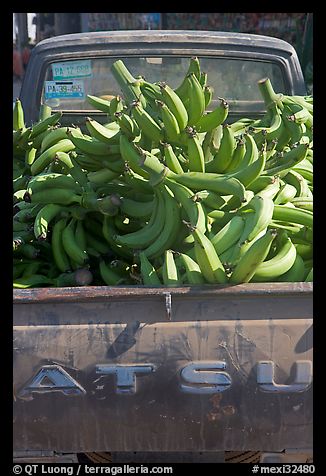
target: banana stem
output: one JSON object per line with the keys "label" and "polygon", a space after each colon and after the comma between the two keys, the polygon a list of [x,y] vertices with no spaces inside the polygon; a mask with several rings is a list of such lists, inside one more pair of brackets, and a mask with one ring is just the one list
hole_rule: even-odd
{"label": "banana stem", "polygon": [[271,82],[269,78],[264,78],[258,81],[258,86],[261,94],[263,98],[265,104],[267,108],[269,108],[273,102],[277,99],[277,95],[274,90],[272,86]]}

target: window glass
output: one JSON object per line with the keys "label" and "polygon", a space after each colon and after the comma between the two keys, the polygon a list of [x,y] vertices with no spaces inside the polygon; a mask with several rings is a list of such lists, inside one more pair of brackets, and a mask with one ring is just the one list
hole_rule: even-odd
{"label": "window glass", "polygon": [[[87,94],[110,99],[110,97],[121,93],[118,85],[111,72],[111,66],[119,58],[109,57],[102,57],[53,63],[47,69],[42,96],[42,102],[48,104],[54,109],[67,110],[90,110],[94,108],[87,102]],[[214,88],[214,99],[222,97],[230,101],[250,101],[258,103],[262,107],[263,102],[256,82],[265,77],[269,77],[276,92],[286,93],[282,71],[279,65],[271,62],[236,58],[212,57],[199,57],[201,70],[208,74],[208,85]],[[184,78],[189,65],[189,58],[174,56],[150,57],[120,57],[133,76],[142,76],[150,82],[165,81],[173,88],[178,87]]]}

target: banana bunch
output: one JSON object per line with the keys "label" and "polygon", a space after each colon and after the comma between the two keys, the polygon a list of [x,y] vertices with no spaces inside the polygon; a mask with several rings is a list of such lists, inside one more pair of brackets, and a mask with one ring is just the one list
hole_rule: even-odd
{"label": "banana bunch", "polygon": [[227,124],[229,105],[222,97],[213,102],[213,90],[208,84],[207,74],[201,71],[198,58],[191,58],[182,83],[174,89],[164,82],[151,83],[141,76],[134,77],[120,59],[112,65],[112,73],[121,90],[121,94],[109,100],[88,95],[89,103],[104,114],[103,124],[87,116],[82,127],[60,125],[61,114],[42,104],[37,124],[26,127],[21,102],[16,100],[13,116],[13,224],[14,288],[45,286],[130,285],[166,286],[289,281],[312,281],[313,273],[312,248],[313,228],[313,102],[311,96],[287,96],[275,93],[268,78],[259,81],[258,86],[266,107],[266,114],[257,120],[245,118]]}

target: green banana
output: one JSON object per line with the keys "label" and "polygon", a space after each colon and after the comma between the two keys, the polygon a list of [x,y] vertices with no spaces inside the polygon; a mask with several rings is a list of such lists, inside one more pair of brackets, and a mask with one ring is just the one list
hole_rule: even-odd
{"label": "green banana", "polygon": [[[207,109],[211,103],[212,99],[213,99],[214,89],[210,86],[206,86],[203,88],[205,103],[205,109]],[[197,126],[198,128],[198,124],[197,122]]]}
{"label": "green banana", "polygon": [[55,188],[60,188],[70,190],[74,193],[81,193],[82,189],[79,184],[75,182],[74,178],[70,175],[59,174],[55,173],[44,173],[32,177],[28,182],[27,186],[27,190],[30,195]]}
{"label": "green banana", "polygon": [[156,101],[159,106],[162,119],[164,127],[165,140],[169,142],[178,142],[179,140],[180,130],[178,122],[176,118],[172,112],[166,104],[162,101]]}
{"label": "green banana", "polygon": [[152,265],[144,252],[140,252],[139,254],[140,264],[140,271],[142,279],[144,285],[149,286],[159,286],[162,284],[153,265]]}
{"label": "green banana", "polygon": [[121,111],[122,112],[115,113],[114,117],[121,130],[129,139],[133,140],[140,136],[140,129],[136,121],[131,117],[127,114]]}
{"label": "green banana", "polygon": [[184,266],[187,278],[187,282],[190,284],[197,285],[203,284],[206,282],[205,281],[200,268],[197,262],[185,253],[181,253],[180,258]]}
{"label": "green banana", "polygon": [[274,205],[273,215],[273,219],[301,225],[311,228],[313,227],[313,214],[311,211],[300,208],[293,207],[289,207],[285,205]]}
{"label": "green banana", "polygon": [[133,249],[143,249],[147,247],[156,240],[161,233],[163,229],[165,222],[165,204],[163,196],[160,191],[156,191],[154,201],[155,199],[155,204],[150,218],[147,224],[142,228],[138,231],[130,233],[123,235],[117,235],[115,238],[116,243],[125,247]]}
{"label": "green banana", "polygon": [[40,173],[54,160],[55,156],[58,152],[69,152],[76,148],[73,142],[69,139],[62,139],[47,149],[36,158],[31,165],[30,169],[32,175],[36,175]]}
{"label": "green banana", "polygon": [[24,130],[25,128],[25,123],[23,107],[19,98],[16,98],[14,105],[13,112],[13,130],[15,131]]}
{"label": "green banana", "polygon": [[42,153],[47,149],[54,145],[55,144],[59,141],[67,138],[67,132],[70,131],[73,136],[79,137],[83,137],[83,135],[80,129],[75,127],[71,128],[67,127],[58,127],[60,128],[55,128],[51,130],[49,130],[48,134],[46,134],[41,143],[41,148],[40,152]]}
{"label": "green banana", "polygon": [[281,187],[274,200],[275,205],[276,204],[283,204],[289,201],[293,202],[293,200],[297,193],[297,189],[295,188],[296,187],[285,182]]}
{"label": "green banana", "polygon": [[175,117],[178,123],[180,131],[184,130],[188,123],[188,113],[182,101],[176,92],[165,83],[159,83],[159,87],[161,88],[162,99]]}
{"label": "green banana", "polygon": [[226,173],[230,173],[235,171],[240,167],[245,155],[246,151],[246,143],[244,138],[240,136],[241,137],[235,138],[236,140],[236,144],[234,149],[233,150],[231,161],[225,170]]}
{"label": "green banana", "polygon": [[123,100],[121,96],[117,95],[118,96],[114,96],[110,101],[109,108],[109,114],[113,120],[113,117],[114,119],[116,113],[122,112],[125,108],[125,105]]}
{"label": "green banana", "polygon": [[201,117],[196,124],[196,130],[199,132],[205,132],[210,131],[215,128],[224,123],[228,116],[229,110],[229,105],[224,98],[217,98],[220,100],[220,104],[212,111]]}
{"label": "green banana", "polygon": [[204,234],[206,230],[206,218],[204,210],[202,205],[197,201],[193,201],[193,192],[188,188],[167,178],[166,178],[164,182],[172,192],[177,201],[180,203],[186,214],[188,222],[194,227],[199,230]]}
{"label": "green banana", "polygon": [[273,241],[277,235],[276,231],[273,229],[268,229],[266,233],[257,240],[252,245],[242,256],[236,265],[229,279],[229,282],[235,284],[245,283],[250,281],[254,275],[259,265],[264,261],[268,254],[271,247]]}
{"label": "green banana", "polygon": [[49,203],[43,206],[39,211],[36,216],[34,222],[33,229],[36,240],[46,240],[48,232],[49,223],[61,212],[66,209],[62,206],[57,204]]}
{"label": "green banana", "polygon": [[137,218],[141,218],[145,219],[150,217],[153,211],[154,205],[154,200],[150,202],[141,202],[123,197],[121,199],[120,211],[129,217]]}
{"label": "green banana", "polygon": [[236,176],[225,176],[220,174],[196,172],[188,172],[181,174],[177,174],[170,179],[189,188],[194,191],[207,190],[214,192],[221,195],[236,195],[242,203],[245,199],[245,189],[243,184],[238,180]]}
{"label": "green banana", "polygon": [[104,282],[107,286],[115,286],[123,283],[124,279],[117,273],[106,264],[104,260],[100,260],[99,265],[99,269],[101,277]]}
{"label": "green banana", "polygon": [[294,263],[297,255],[295,247],[290,238],[291,237],[286,237],[284,241],[280,247],[276,255],[272,258],[268,260],[263,261],[256,269],[255,273],[251,279],[256,282],[263,281],[273,281],[277,278],[285,273],[290,270]]}
{"label": "green banana", "polygon": [[202,274],[207,282],[214,284],[219,283],[223,284],[227,282],[226,272],[214,247],[209,238],[203,233],[199,230],[195,228],[191,228],[191,232],[194,238],[194,244],[196,260],[200,268]]}
{"label": "green banana", "polygon": [[190,73],[186,78],[187,86],[188,101],[184,104],[188,115],[188,119],[187,126],[195,126],[202,117],[205,111],[205,97],[203,89],[200,84],[194,73]]}
{"label": "green banana", "polygon": [[36,138],[38,136],[46,131],[47,131],[48,127],[54,126],[54,125],[58,123],[61,118],[63,114],[60,110],[52,115],[40,121],[32,126],[31,130],[30,139],[32,140]]}
{"label": "green banana", "polygon": [[142,131],[144,135],[145,135],[151,140],[155,142],[159,142],[164,139],[164,134],[163,129],[144,108],[140,104],[139,102],[133,102],[132,105],[132,116]]}
{"label": "green banana", "polygon": [[302,282],[304,281],[305,273],[305,269],[304,262],[301,256],[297,253],[293,264],[291,268],[285,273],[276,278],[276,281],[285,282]]}
{"label": "green banana", "polygon": [[[79,137],[73,136],[71,130],[68,130],[67,135],[74,146],[83,153],[87,155],[102,156],[106,156],[114,154],[119,153],[120,149],[119,150],[119,145],[115,144],[111,145],[102,142],[92,137],[85,135],[83,137]],[[63,150],[65,152],[69,151]]]}
{"label": "green banana", "polygon": [[110,103],[111,101],[106,100],[96,96],[90,95],[88,94],[87,96],[87,100],[89,103],[91,105],[96,109],[101,111],[107,114],[111,114],[110,107]]}
{"label": "green banana", "polygon": [[239,240],[242,234],[244,227],[244,221],[243,217],[235,215],[231,220],[218,231],[215,235],[210,238],[210,240],[219,256],[225,251]]}
{"label": "green banana", "polygon": [[163,143],[164,159],[166,166],[173,172],[179,174],[179,173],[183,173],[183,169],[180,163],[178,158],[175,153],[171,144],[165,143]]}
{"label": "green banana", "polygon": [[227,124],[223,126],[223,134],[221,139],[220,146],[218,151],[212,160],[206,164],[206,171],[216,173],[224,173],[232,161],[232,156],[234,152],[236,145],[235,136],[230,126]]}
{"label": "green banana", "polygon": [[33,274],[35,275],[26,276],[15,279],[13,283],[13,288],[22,289],[30,288],[32,287],[44,285],[51,285],[53,284],[53,280],[43,275],[37,274]]}
{"label": "green banana", "polygon": [[82,267],[88,262],[89,258],[86,251],[81,248],[76,241],[75,236],[75,231],[76,219],[70,219],[70,220],[62,231],[62,242],[64,250],[71,260],[79,266]]}
{"label": "green banana", "polygon": [[164,251],[164,259],[162,267],[162,274],[163,284],[166,286],[180,285],[182,283],[181,282],[177,267],[175,263],[173,251],[169,250]]}
{"label": "green banana", "polygon": [[156,258],[163,255],[164,251],[168,249],[173,246],[180,232],[181,223],[180,216],[180,210],[178,202],[174,198],[171,194],[170,190],[165,186],[161,188],[165,205],[165,223],[161,233],[154,242],[151,243],[148,247],[143,250],[144,254],[150,259]]}
{"label": "green banana", "polygon": [[53,256],[54,261],[58,269],[62,272],[66,272],[71,270],[71,266],[70,261],[66,252],[63,245],[63,241],[62,234],[65,228],[67,223],[67,219],[64,218],[57,220],[52,229],[51,244]]}
{"label": "green banana", "polygon": [[197,133],[190,129],[187,133],[187,138],[186,142],[188,158],[188,165],[189,171],[200,172],[205,172],[205,164],[204,153],[198,137]]}
{"label": "green banana", "polygon": [[95,139],[106,144],[118,144],[120,126],[116,123],[112,123],[115,124],[115,128],[109,128],[104,126],[92,118],[86,117],[85,121],[86,123],[86,127],[90,135]]}
{"label": "green banana", "polygon": [[29,200],[33,203],[47,204],[50,203],[62,205],[68,205],[72,204],[77,203],[81,204],[82,196],[75,193],[70,189],[56,188],[52,188],[50,189],[36,192],[31,195],[28,194]]}

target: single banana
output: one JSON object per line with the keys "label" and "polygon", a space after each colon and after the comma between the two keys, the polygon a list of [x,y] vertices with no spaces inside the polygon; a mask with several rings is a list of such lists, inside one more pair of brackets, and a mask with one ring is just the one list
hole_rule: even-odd
{"label": "single banana", "polygon": [[38,240],[45,240],[47,237],[49,224],[58,214],[64,210],[63,206],[51,203],[49,203],[41,208],[37,214],[35,218],[33,227],[35,238]]}
{"label": "single banana", "polygon": [[30,139],[33,140],[38,136],[46,131],[47,131],[48,127],[54,126],[54,125],[58,123],[61,118],[63,114],[60,110],[52,115],[40,121],[32,126],[31,130]]}
{"label": "single banana", "polygon": [[71,218],[66,227],[62,231],[62,242],[64,250],[71,260],[79,266],[82,267],[88,262],[89,258],[86,251],[80,247],[76,241],[75,236],[75,230],[76,220]]}
{"label": "single banana", "polygon": [[146,135],[150,140],[158,143],[162,140],[164,140],[164,135],[162,127],[158,124],[148,112],[141,106],[139,102],[133,102],[132,105],[132,116],[142,131],[144,135]]}
{"label": "single banana", "polygon": [[54,145],[55,144],[59,141],[67,138],[67,132],[70,131],[73,136],[79,137],[83,137],[83,135],[80,129],[75,127],[56,127],[58,128],[49,129],[49,130],[48,134],[46,134],[41,143],[41,148],[40,152],[42,153],[47,149]]}
{"label": "single banana", "polygon": [[188,123],[188,115],[187,110],[184,105],[182,101],[176,92],[165,83],[159,83],[159,87],[161,88],[162,99],[166,104],[169,108],[175,117],[178,123],[180,131],[184,130]]}
{"label": "single banana", "polygon": [[256,195],[265,198],[273,199],[275,204],[275,198],[279,193],[281,185],[280,186],[280,181],[279,177],[275,177],[275,180],[270,184],[269,184],[263,189],[257,192]]}
{"label": "single banana", "polygon": [[196,260],[200,268],[201,272],[207,282],[214,284],[219,283],[223,284],[227,282],[226,272],[214,247],[209,238],[203,233],[199,230],[195,228],[191,228],[191,232],[194,238],[194,244]]}
{"label": "single banana", "polygon": [[115,117],[115,114],[120,112],[124,110],[125,106],[124,102],[121,96],[117,95],[118,96],[114,96],[110,101],[109,108],[109,114],[112,119]]}
{"label": "single banana", "polygon": [[274,200],[275,205],[276,204],[283,204],[289,201],[293,202],[293,200],[297,193],[297,190],[294,186],[289,184],[285,182],[281,187]]}
{"label": "single banana", "polygon": [[140,252],[139,254],[140,264],[140,271],[142,279],[144,285],[149,286],[159,286],[162,284],[153,265],[151,263],[144,252]]}
{"label": "single banana", "polygon": [[[102,156],[106,156],[114,154],[119,153],[120,150],[119,145],[115,144],[111,145],[102,142],[92,137],[88,136],[84,134],[83,137],[77,137],[73,135],[71,130],[69,128],[67,135],[76,148],[86,155]],[[67,152],[66,149],[62,151]]]}
{"label": "single banana", "polygon": [[85,122],[86,120],[86,126],[89,133],[93,138],[99,140],[99,141],[110,145],[119,143],[119,132],[120,128],[117,123],[112,123],[116,125],[115,129],[106,127],[101,124],[92,118],[86,117]]}
{"label": "single banana", "polygon": [[180,214],[180,209],[179,204],[171,194],[170,190],[166,186],[162,186],[161,188],[165,205],[165,223],[162,231],[155,241],[151,243],[148,247],[143,250],[144,254],[150,259],[152,259],[161,256],[168,249],[173,246],[180,232],[181,223]]}
{"label": "single banana", "polygon": [[157,101],[160,108],[160,112],[164,126],[165,140],[169,142],[178,142],[179,140],[180,128],[177,119],[169,108],[165,103],[161,101]]}
{"label": "single banana", "polygon": [[163,284],[166,286],[180,285],[181,283],[180,278],[176,264],[175,264],[173,251],[169,250],[166,250],[164,254],[164,259],[162,267],[162,274]]}
{"label": "single banana", "polygon": [[165,204],[163,196],[160,191],[156,191],[155,198],[155,204],[151,217],[146,225],[138,231],[123,235],[117,235],[115,238],[116,243],[125,247],[133,249],[142,249],[146,248],[157,239],[162,232],[165,222]]}
{"label": "single banana", "polygon": [[311,197],[295,197],[291,199],[291,203],[296,206],[295,207],[311,211],[312,213],[313,211],[313,198]]}
{"label": "single banana", "polygon": [[[206,86],[203,88],[205,103],[205,109],[207,109],[211,103],[212,99],[213,99],[214,89],[210,86]],[[197,125],[198,127],[198,122]]]}
{"label": "single banana", "polygon": [[297,253],[293,264],[291,268],[285,273],[281,275],[275,279],[276,281],[285,282],[303,282],[306,272],[305,274],[305,269],[304,262],[301,256]]}
{"label": "single banana", "polygon": [[188,115],[188,120],[187,125],[191,126],[195,126],[203,115],[205,111],[205,97],[203,89],[200,84],[194,73],[190,73],[187,77],[188,101],[185,105]]}
{"label": "single banana", "polygon": [[229,279],[229,282],[235,284],[245,283],[250,281],[254,275],[259,265],[264,261],[268,254],[271,247],[273,241],[277,235],[276,231],[273,229],[268,229],[266,233],[257,240],[252,245],[242,256],[236,265]]}
{"label": "single banana", "polygon": [[235,215],[232,219],[213,236],[210,239],[216,251],[219,256],[225,251],[239,240],[244,228],[244,221],[243,217]]}
{"label": "single banana", "polygon": [[273,220],[278,220],[286,222],[291,223],[302,225],[312,229],[313,226],[313,212],[305,209],[295,207],[295,206],[292,207],[286,206],[287,204],[283,205],[274,205],[273,216]]}
{"label": "single banana", "polygon": [[230,162],[230,163],[225,170],[226,173],[230,173],[235,171],[240,168],[246,152],[246,142],[244,138],[240,136],[238,139],[236,136],[236,144],[232,154],[232,158]]}
{"label": "single banana", "polygon": [[47,190],[46,189],[38,192],[36,192],[31,195],[30,196],[26,190],[30,201],[35,204],[38,203],[43,204],[54,203],[52,204],[67,205],[77,203],[81,204],[82,196],[75,193],[70,189],[56,188],[52,188]]}
{"label": "single banana", "polygon": [[295,247],[290,238],[291,237],[286,237],[275,256],[268,260],[263,261],[257,268],[252,278],[252,281],[259,282],[263,281],[267,281],[271,282],[276,280],[280,276],[290,270],[294,263],[297,255]]}
{"label": "single banana", "polygon": [[218,98],[220,101],[220,103],[213,111],[209,112],[201,117],[196,124],[196,130],[199,132],[206,132],[216,128],[224,123],[228,116],[229,109],[229,105],[224,98]]}
{"label": "single banana", "polygon": [[53,256],[54,261],[58,269],[62,272],[66,272],[71,270],[71,265],[67,254],[63,246],[62,234],[65,228],[67,223],[67,219],[64,218],[57,220],[52,229],[51,241],[51,245]]}
{"label": "single banana", "polygon": [[79,184],[75,182],[74,178],[70,175],[59,174],[55,173],[44,173],[32,177],[28,182],[27,186],[27,190],[30,195],[43,191],[55,188],[60,188],[70,190],[74,193],[81,193],[82,190]]}
{"label": "single banana", "polygon": [[146,219],[150,217],[153,211],[154,205],[154,199],[149,202],[138,202],[138,201],[123,197],[121,197],[120,211],[129,217]]}
{"label": "single banana", "polygon": [[200,172],[205,172],[205,164],[204,153],[198,137],[197,133],[192,130],[187,131],[187,139],[186,143],[188,158],[188,165],[189,171]]}
{"label": "single banana", "polygon": [[87,95],[87,100],[89,103],[91,105],[96,109],[101,111],[107,114],[111,114],[110,107],[110,101],[106,100],[96,96],[91,95]]}
{"label": "single banana", "polygon": [[217,152],[212,161],[206,164],[206,168],[207,172],[220,173],[224,173],[232,161],[232,157],[234,150],[236,146],[235,136],[230,126],[226,124],[223,127],[223,134],[218,152]]}
{"label": "single banana", "polygon": [[166,178],[165,182],[168,187],[172,192],[175,198],[180,204],[184,210],[187,217],[188,222],[194,227],[195,227],[203,233],[205,233],[206,229],[206,218],[204,210],[202,205],[197,201],[193,200],[193,192],[187,187]]}
{"label": "single banana", "polygon": [[25,124],[24,113],[23,109],[22,104],[19,98],[18,97],[15,101],[13,111],[13,130],[15,131],[24,130],[25,128]]}
{"label": "single banana", "polygon": [[183,169],[180,163],[178,158],[175,153],[171,144],[165,143],[163,143],[164,159],[166,166],[173,172],[179,174],[179,173],[183,173]]}
{"label": "single banana", "polygon": [[192,172],[186,172],[188,173],[178,174],[170,178],[174,181],[187,187],[194,191],[207,190],[214,192],[220,195],[236,195],[242,203],[245,199],[245,189],[243,184],[234,176],[230,176],[212,173]]}
{"label": "single banana", "polygon": [[195,285],[202,284],[206,283],[205,282],[205,281],[200,268],[197,262],[185,253],[181,253],[180,258],[182,262],[185,269],[187,279],[187,283]]}
{"label": "single banana", "polygon": [[127,114],[121,111],[121,112],[117,113],[114,115],[115,119],[121,130],[129,139],[134,140],[138,137],[140,137],[140,129],[136,121],[131,117]]}
{"label": "single banana", "polygon": [[107,265],[103,259],[99,261],[99,269],[101,277],[104,282],[107,286],[115,286],[123,283],[123,278],[116,272]]}

